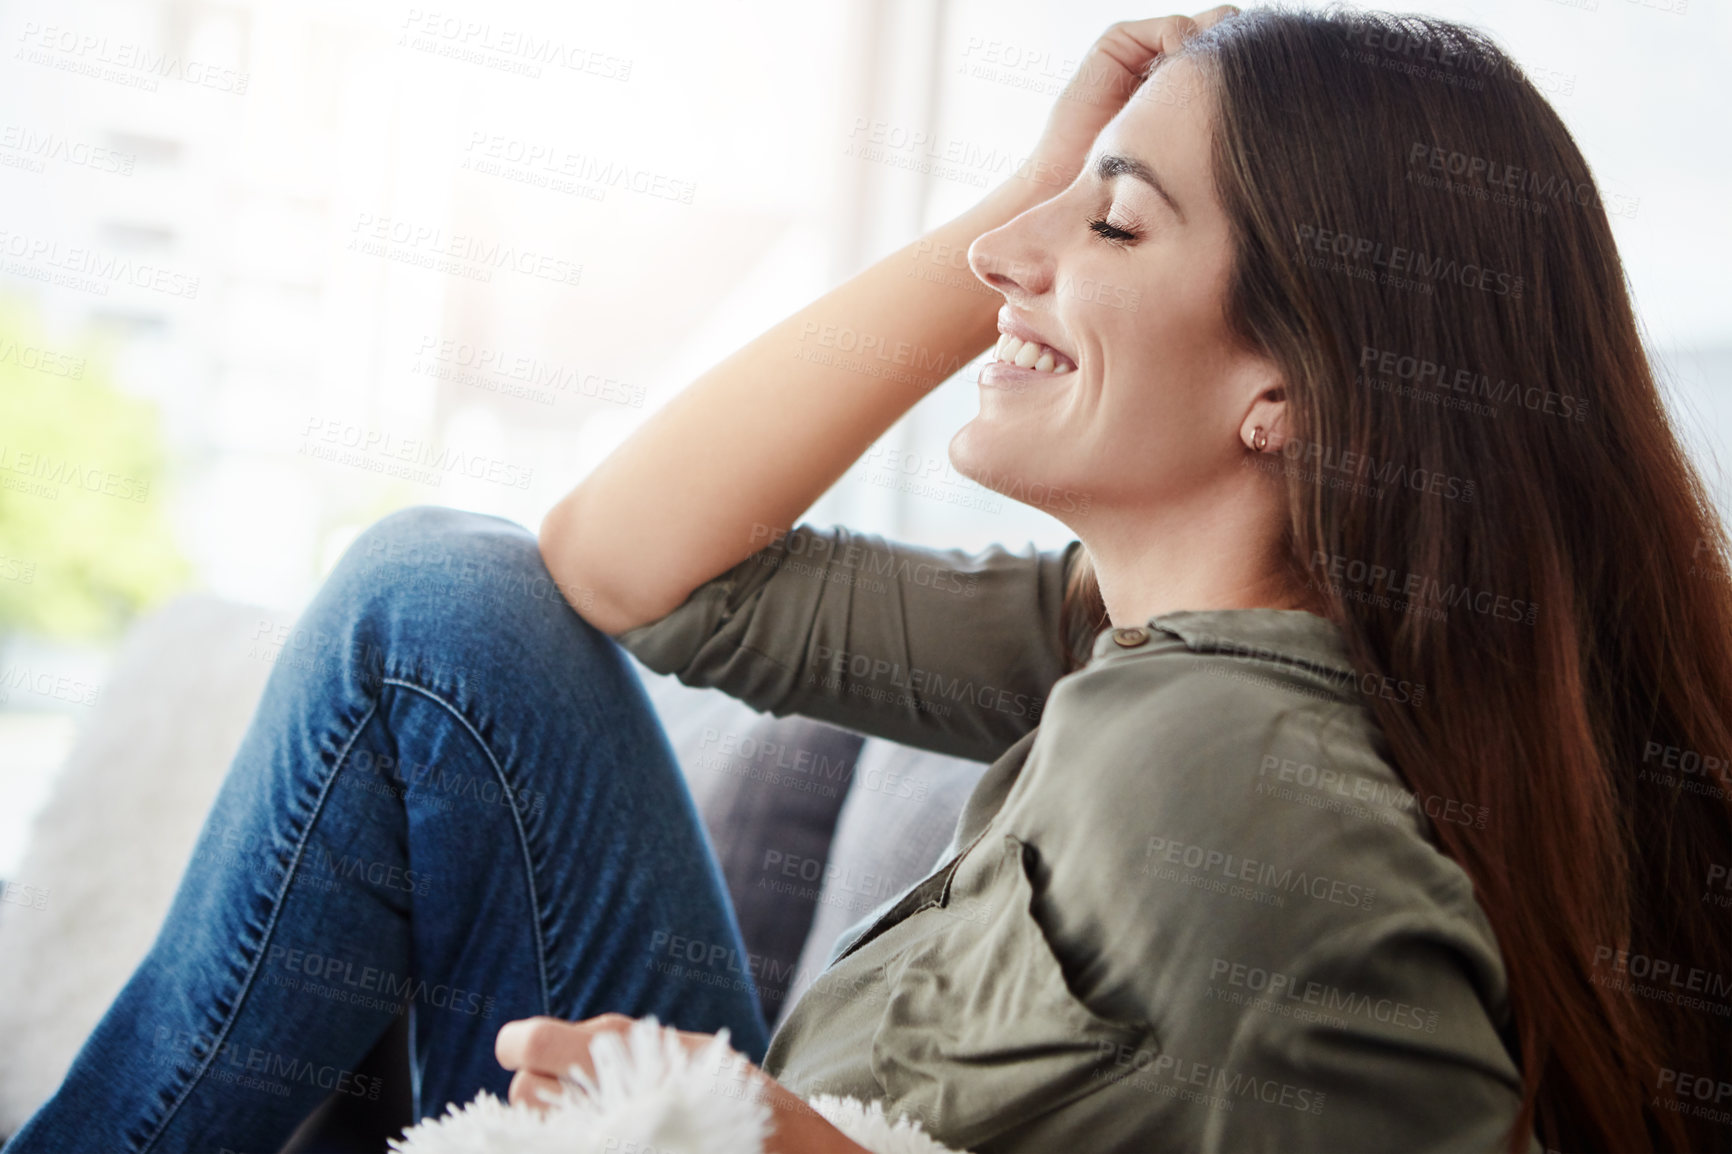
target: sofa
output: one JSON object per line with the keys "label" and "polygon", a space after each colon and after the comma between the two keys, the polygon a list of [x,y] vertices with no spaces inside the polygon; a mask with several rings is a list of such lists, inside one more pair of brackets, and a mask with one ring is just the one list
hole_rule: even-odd
{"label": "sofa", "polygon": [[[12,1132],[57,1085],[76,1050],[150,944],[276,656],[268,639],[295,615],[203,595],[187,595],[137,622],[120,646],[97,706],[84,721],[45,808],[35,819],[13,891],[47,895],[44,901],[0,906],[0,1080],[0,1136]],[[698,805],[733,900],[767,1020],[774,1025],[827,963],[844,930],[892,903],[936,864],[984,764],[923,751],[803,718],[765,715],[715,690],[690,688],[633,661]],[[379,1077],[385,1090],[375,1103],[335,1094],[299,1130],[283,1151],[379,1151],[410,1119],[405,1021],[399,1019],[358,1071]]]}

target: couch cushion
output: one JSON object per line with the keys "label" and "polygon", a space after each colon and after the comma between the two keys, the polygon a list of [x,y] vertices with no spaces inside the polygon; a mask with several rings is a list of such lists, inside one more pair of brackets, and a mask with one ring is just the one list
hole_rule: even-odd
{"label": "couch cushion", "polygon": [[721,779],[707,791],[701,811],[728,886],[767,1023],[776,1021],[787,995],[818,905],[832,839],[864,737],[852,732],[800,717],[777,718],[766,715],[743,730],[707,732],[698,765]]}
{"label": "couch cushion", "polygon": [[879,913],[927,875],[949,843],[964,802],[987,767],[985,763],[920,750],[874,737],[864,743],[831,843],[823,887],[792,982],[792,995],[780,1007],[784,1014],[796,998],[826,967],[845,936],[864,930]]}
{"label": "couch cushion", "polygon": [[201,594],[175,599],[133,625],[115,657],[100,706],[90,713],[34,824],[18,877],[50,891],[44,910],[0,903],[0,1121],[0,1134],[15,1129],[55,1090],[82,1043],[149,948],[161,924],[216,792],[252,715],[278,650],[262,641],[292,618]]}

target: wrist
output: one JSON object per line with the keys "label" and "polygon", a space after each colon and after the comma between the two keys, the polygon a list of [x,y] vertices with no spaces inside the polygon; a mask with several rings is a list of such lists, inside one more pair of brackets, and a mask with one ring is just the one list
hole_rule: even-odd
{"label": "wrist", "polygon": [[764,1143],[764,1154],[871,1154],[868,1150],[851,1140],[801,1098],[758,1069],[755,1073],[757,1099],[770,1107],[772,1118],[771,1132]]}

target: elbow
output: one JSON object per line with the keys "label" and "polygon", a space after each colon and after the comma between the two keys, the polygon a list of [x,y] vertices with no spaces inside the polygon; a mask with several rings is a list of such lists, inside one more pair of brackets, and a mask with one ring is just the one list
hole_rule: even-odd
{"label": "elbow", "polygon": [[574,491],[550,509],[540,525],[537,536],[539,551],[550,576],[567,603],[585,621],[611,636],[616,636],[652,618],[640,618],[622,607],[599,561],[621,559],[605,542],[586,540],[576,501],[577,495]]}

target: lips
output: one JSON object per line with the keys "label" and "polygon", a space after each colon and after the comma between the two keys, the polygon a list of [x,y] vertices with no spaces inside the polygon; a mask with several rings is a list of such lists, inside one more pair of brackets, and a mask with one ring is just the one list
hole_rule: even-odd
{"label": "lips", "polygon": [[1072,358],[1043,337],[1037,330],[1017,316],[1007,306],[1000,310],[999,319],[1000,338],[994,351],[997,362],[1036,372],[1061,375],[1077,369]]}

